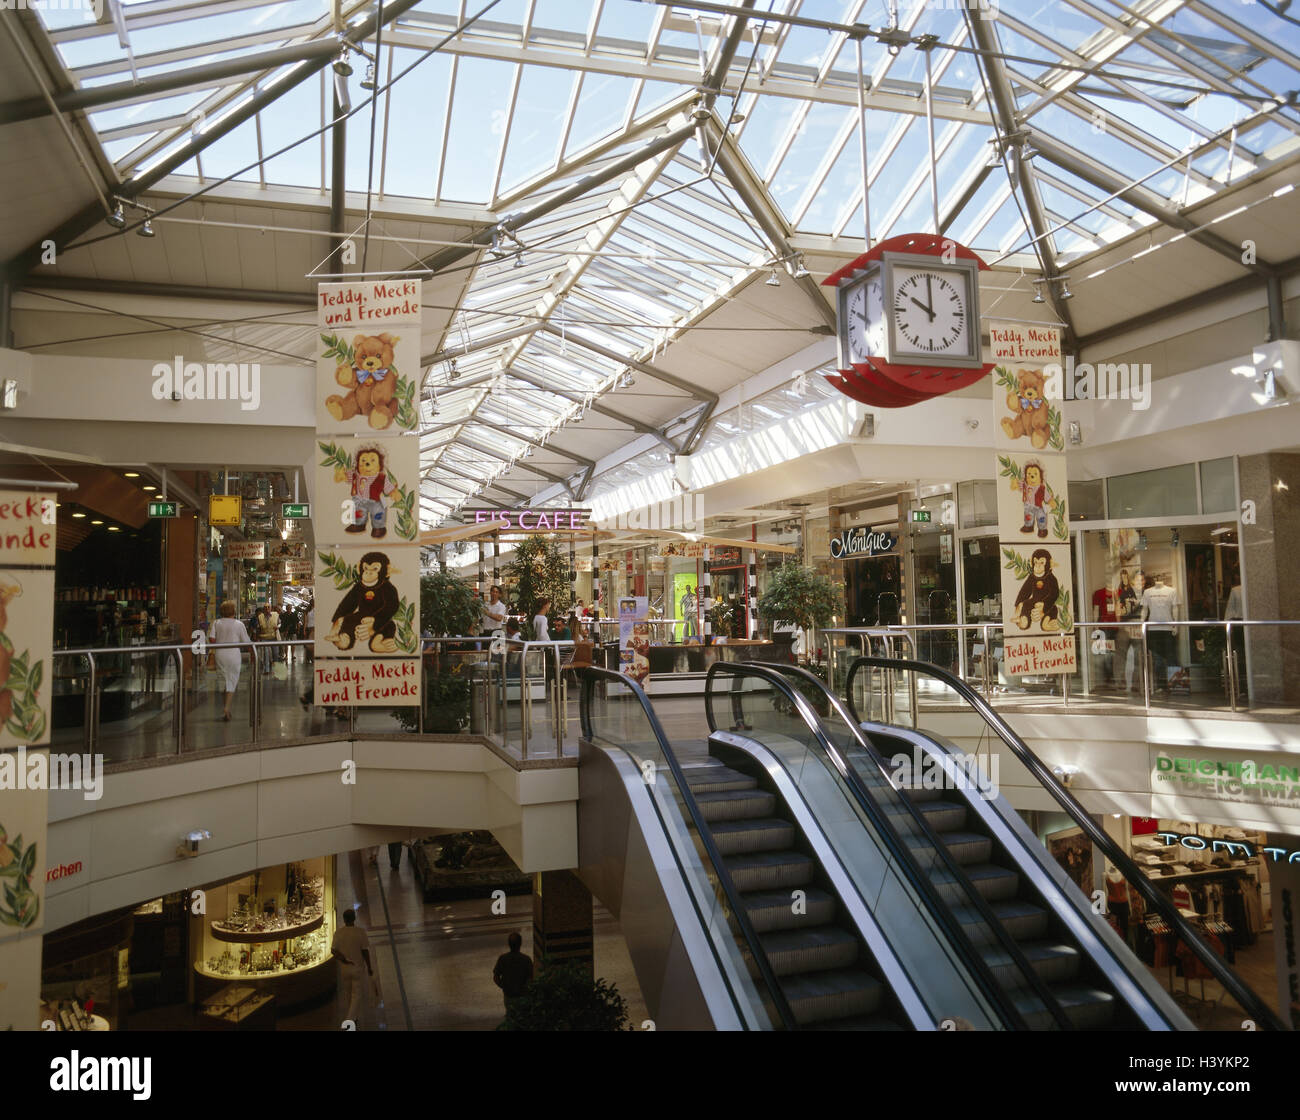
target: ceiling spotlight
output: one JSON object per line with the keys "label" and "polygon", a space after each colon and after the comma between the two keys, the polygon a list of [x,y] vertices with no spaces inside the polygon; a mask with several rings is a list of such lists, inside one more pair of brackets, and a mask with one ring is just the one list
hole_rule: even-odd
{"label": "ceiling spotlight", "polygon": [[116,531],[120,531],[120,527],[116,526],[108,526],[106,530],[112,532]]}
{"label": "ceiling spotlight", "polygon": [[153,485],[144,485],[140,488],[146,492],[152,492],[156,491],[157,487]]}
{"label": "ceiling spotlight", "polygon": [[1068,276],[1062,276],[1058,278],[1061,286],[1060,291],[1060,298],[1064,300],[1072,298],[1072,293],[1068,287]]}
{"label": "ceiling spotlight", "polygon": [[1034,292],[1034,296],[1032,302],[1036,304],[1042,304],[1046,302],[1042,292],[1043,280],[1033,280]]}
{"label": "ceiling spotlight", "polygon": [[532,445],[529,445],[524,452],[524,457],[527,458],[532,457],[535,449]]}
{"label": "ceiling spotlight", "polygon": [[83,519],[87,516],[84,512],[76,511],[71,514],[72,518]]}
{"label": "ceiling spotlight", "polygon": [[104,524],[103,520],[99,519],[92,519],[92,525],[99,526]]}
{"label": "ceiling spotlight", "polygon": [[353,69],[347,60],[348,52],[345,47],[341,54],[332,64],[334,72],[339,75],[346,78],[352,75]]}
{"label": "ceiling spotlight", "polygon": [[630,370],[626,370],[621,376],[618,383],[618,388],[629,388],[635,385],[635,378]]}
{"label": "ceiling spotlight", "polygon": [[152,238],[156,235],[150,219],[146,219],[137,231],[138,235],[145,238]]}
{"label": "ceiling spotlight", "polygon": [[136,478],[140,477],[140,472],[127,471],[123,473],[125,478]]}
{"label": "ceiling spotlight", "polygon": [[491,243],[488,251],[495,256],[500,257],[504,253],[502,231],[499,226],[493,229]]}
{"label": "ceiling spotlight", "polygon": [[795,255],[795,266],[792,276],[796,279],[807,278],[810,274],[805,265],[803,254],[800,253]]}
{"label": "ceiling spotlight", "polygon": [[366,68],[365,75],[360,84],[362,88],[369,91],[373,91],[377,88],[375,64],[369,63]]}
{"label": "ceiling spotlight", "polygon": [[453,381],[458,379],[460,375],[458,368],[456,359],[450,359],[448,374],[448,379]]}
{"label": "ceiling spotlight", "polygon": [[802,396],[807,392],[809,383],[807,375],[805,371],[799,369],[794,376],[792,383],[792,389],[795,394]]}
{"label": "ceiling spotlight", "polygon": [[523,267],[522,252],[520,251],[516,251],[513,267],[515,269],[519,269]]}
{"label": "ceiling spotlight", "polygon": [[123,205],[119,202],[111,213],[104,219],[107,223],[115,228],[120,229],[124,228],[126,224],[126,219],[124,213]]}
{"label": "ceiling spotlight", "polygon": [[769,277],[764,282],[766,286],[776,287],[780,287],[780,281],[775,266],[770,271]]}

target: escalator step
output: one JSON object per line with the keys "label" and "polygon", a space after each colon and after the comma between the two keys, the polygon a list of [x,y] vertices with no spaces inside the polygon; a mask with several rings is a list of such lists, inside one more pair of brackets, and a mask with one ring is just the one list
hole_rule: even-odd
{"label": "escalator step", "polygon": [[817,1023],[814,1029],[829,1031],[902,1031],[911,1029],[885,1014],[876,1014],[867,1016],[853,1016],[848,1018]]}
{"label": "escalator step", "polygon": [[[1015,871],[989,863],[962,865],[962,871],[983,898],[988,901],[1003,900],[1014,898],[1019,890],[1019,875]],[[938,872],[931,877],[944,893],[944,898],[949,898],[951,893],[945,886],[948,880],[947,873]]]}
{"label": "escalator step", "polygon": [[715,764],[684,765],[683,771],[689,786],[695,794],[732,791],[755,790],[758,784],[756,779],[723,765]]}
{"label": "escalator step", "polygon": [[[1048,985],[1071,981],[1078,974],[1080,959],[1079,951],[1072,945],[1048,941],[1030,942],[1019,945],[1020,950],[1036,974]],[[1008,955],[999,949],[991,949],[981,954],[999,981],[1008,986],[1017,986],[1023,984],[1019,971],[1011,962]]]}
{"label": "escalator step", "polygon": [[758,933],[823,925],[835,919],[837,904],[835,896],[817,887],[805,886],[801,909],[805,912],[796,915],[790,890],[758,891],[745,894],[742,900],[754,929]]}
{"label": "escalator step", "polygon": [[790,822],[779,818],[758,818],[732,821],[719,821],[709,826],[720,854],[728,855],[746,852],[787,850],[793,846],[797,832]]}
{"label": "escalator step", "polygon": [[[967,821],[967,808],[963,804],[944,800],[918,801],[909,798],[912,802],[912,807],[921,813],[923,818],[932,830],[939,833],[959,832],[964,829]],[[886,806],[886,811],[893,816],[910,816],[907,807],[895,804]]]}
{"label": "escalator step", "polygon": [[705,821],[736,820],[751,818],[770,818],[776,806],[776,799],[774,795],[758,789],[700,793],[696,797]]}
{"label": "escalator step", "polygon": [[[1034,904],[1016,899],[992,901],[989,906],[995,917],[1015,940],[1020,941],[1044,937],[1048,928],[1049,916],[1046,910]],[[974,907],[956,906],[953,911],[964,925],[979,925],[985,921]]]}
{"label": "escalator step", "polygon": [[[973,832],[954,831],[943,834],[942,840],[950,853],[959,864],[963,865],[988,863],[992,852],[992,842],[989,837]],[[929,848],[929,842],[923,838],[908,836],[907,842],[911,848]]]}
{"label": "escalator step", "polygon": [[[833,925],[815,928],[767,933],[759,937],[774,973],[778,976],[785,976],[851,967],[858,959],[858,946],[856,938],[846,930]],[[757,978],[760,974],[756,964],[751,959],[748,963],[751,975]]]}
{"label": "escalator step", "polygon": [[[1113,993],[1083,985],[1052,985],[1050,990],[1075,1028],[1081,1030],[1102,1030],[1112,1026],[1116,1002]],[[1050,1013],[1041,1007],[1036,996],[1029,993],[1014,993],[1013,999],[1032,1029],[1054,1029],[1055,1022]]]}
{"label": "escalator step", "polygon": [[856,970],[830,970],[785,978],[782,982],[783,992],[798,1023],[802,1026],[857,1016],[868,1016],[875,1012],[882,1002],[884,988],[880,981],[865,972]]}
{"label": "escalator step", "polygon": [[738,892],[769,890],[781,887],[802,887],[811,882],[815,868],[813,860],[808,856],[795,852],[763,852],[722,857]]}

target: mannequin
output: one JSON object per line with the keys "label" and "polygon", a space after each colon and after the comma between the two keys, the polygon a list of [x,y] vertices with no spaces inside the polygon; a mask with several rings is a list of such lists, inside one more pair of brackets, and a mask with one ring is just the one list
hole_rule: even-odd
{"label": "mannequin", "polygon": [[[1093,653],[1093,673],[1095,685],[1112,683],[1115,676],[1114,650],[1116,649],[1116,628],[1111,626],[1097,631],[1102,641],[1102,653]],[[1117,620],[1117,592],[1107,584],[1094,591],[1092,598],[1092,618],[1095,623],[1114,624]]]}
{"label": "mannequin", "polygon": [[[1132,586],[1128,569],[1120,569],[1115,594],[1117,619],[1121,622],[1131,622],[1140,616],[1140,606],[1137,589]],[[1132,672],[1129,662],[1130,647],[1134,636],[1132,627],[1120,627],[1117,631],[1115,637],[1114,670],[1115,684],[1119,685],[1122,675],[1126,691],[1132,691]]]}
{"label": "mannequin", "polygon": [[[1166,585],[1163,574],[1156,574],[1151,585],[1143,589],[1141,601],[1143,621],[1153,623],[1168,623],[1175,621],[1178,606],[1174,590]],[[1160,691],[1168,691],[1167,667],[1173,663],[1176,650],[1174,627],[1153,625],[1148,628],[1148,642],[1153,658],[1156,675],[1154,685]]]}

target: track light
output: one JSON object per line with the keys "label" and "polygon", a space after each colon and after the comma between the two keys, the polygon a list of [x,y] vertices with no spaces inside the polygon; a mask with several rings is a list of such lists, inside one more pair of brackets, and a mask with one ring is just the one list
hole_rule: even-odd
{"label": "track light", "polygon": [[156,235],[150,219],[146,219],[137,231],[139,236],[146,238],[152,238]]}
{"label": "track light", "polygon": [[810,274],[805,265],[804,258],[802,252],[795,255],[795,266],[792,276],[796,279],[807,278]]}
{"label": "track light", "polygon": [[764,282],[766,286],[776,287],[780,287],[780,281],[775,266],[770,271],[769,277]]}
{"label": "track light", "polygon": [[501,228],[499,226],[493,229],[491,243],[488,251],[494,256],[499,257],[503,255],[503,240]]}
{"label": "track light", "polygon": [[353,69],[347,60],[347,49],[345,48],[339,57],[333,62],[332,66],[335,73],[345,78],[352,75]]}
{"label": "track light", "polygon": [[365,75],[360,84],[362,89],[373,91],[377,88],[375,64],[369,63],[366,68]]}
{"label": "track light", "polygon": [[105,221],[111,226],[118,229],[124,228],[126,223],[123,206],[119,201],[112,213],[105,217]]}
{"label": "track light", "polygon": [[623,372],[618,383],[618,387],[624,389],[629,388],[635,385],[635,378],[630,370]]}
{"label": "track light", "polygon": [[1042,292],[1043,280],[1033,280],[1034,292],[1034,296],[1032,302],[1036,304],[1042,304],[1046,302]]}
{"label": "track light", "polygon": [[1060,284],[1060,298],[1064,300],[1072,298],[1072,293],[1069,288],[1067,276],[1058,277]]}

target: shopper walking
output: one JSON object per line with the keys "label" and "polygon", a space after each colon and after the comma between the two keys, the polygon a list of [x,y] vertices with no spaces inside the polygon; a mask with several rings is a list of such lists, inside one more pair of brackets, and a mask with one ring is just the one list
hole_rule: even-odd
{"label": "shopper walking", "polygon": [[[268,600],[256,614],[256,625],[259,642],[273,642],[279,640],[280,636],[279,626],[280,620],[279,616]],[[271,661],[276,657],[276,650],[274,646],[262,648],[262,672],[269,672]]]}
{"label": "shopper walking", "polygon": [[368,937],[364,929],[356,925],[356,914],[351,908],[343,912],[343,925],[335,931],[331,946],[332,956],[339,961],[339,993],[347,1008],[345,1018],[356,1025],[360,1004],[363,983],[359,968],[364,964],[368,980],[372,983],[374,975],[369,949]]}
{"label": "shopper walking", "polygon": [[[236,647],[212,650],[212,659],[222,675],[224,686],[224,704],[222,716],[223,721],[230,721],[232,700],[237,687],[241,669],[243,650]],[[232,645],[236,643],[249,644],[250,638],[244,623],[235,617],[236,605],[232,600],[225,600],[220,607],[220,617],[212,623],[209,633],[209,640],[215,645]]]}
{"label": "shopper walking", "polygon": [[508,941],[509,951],[498,958],[493,971],[493,981],[502,991],[507,1015],[516,1000],[524,994],[533,976],[533,963],[531,958],[521,952],[522,938],[518,931],[509,934]]}

